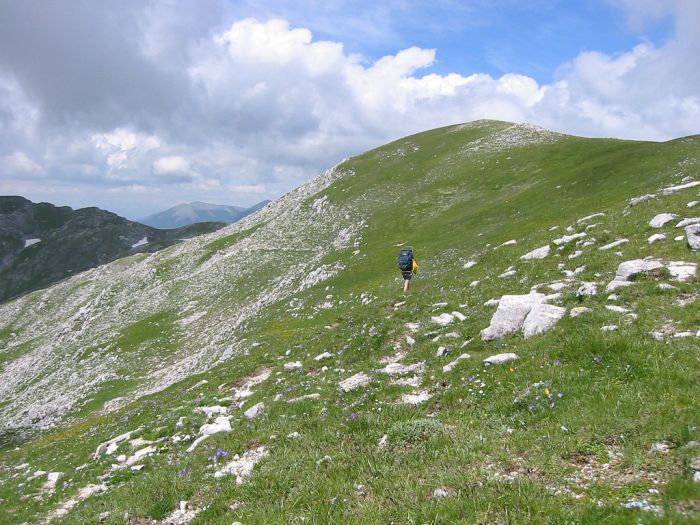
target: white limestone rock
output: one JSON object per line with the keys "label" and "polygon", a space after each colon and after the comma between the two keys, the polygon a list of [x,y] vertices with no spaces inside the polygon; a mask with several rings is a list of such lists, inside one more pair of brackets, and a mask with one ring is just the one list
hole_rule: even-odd
{"label": "white limestone rock", "polygon": [[458,363],[464,360],[469,359],[471,358],[471,354],[463,353],[454,360],[448,364],[442,367],[444,368],[442,369],[444,373],[448,373],[452,371],[456,366]]}
{"label": "white limestone rock", "polygon": [[202,442],[212,435],[222,432],[231,432],[232,430],[228,417],[221,416],[216,419],[214,423],[206,424],[201,426],[199,431],[200,437],[197,438],[187,450],[187,452],[192,452]]}
{"label": "white limestone rock", "polygon": [[444,498],[449,496],[449,492],[445,489],[441,488],[438,488],[433,491],[433,498],[435,499]]}
{"label": "white limestone rock", "polygon": [[590,308],[586,307],[575,307],[571,309],[570,313],[570,317],[575,318],[586,313],[588,313],[592,311]]}
{"label": "white limestone rock", "polygon": [[503,353],[499,354],[493,355],[483,360],[484,364],[487,365],[500,364],[515,360],[519,358],[517,354],[513,353]]}
{"label": "white limestone rock", "polygon": [[663,263],[656,259],[650,258],[645,259],[639,259],[626,261],[618,265],[618,268],[616,273],[615,280],[622,281],[630,281],[635,275],[659,269],[663,267]]}
{"label": "white limestone rock", "polygon": [[619,306],[615,305],[606,305],[605,308],[610,311],[618,313],[627,313],[631,312],[631,310],[624,307]]}
{"label": "white limestone rock", "polygon": [[463,269],[469,269],[476,265],[478,261],[474,260],[470,260],[463,265]]}
{"label": "white limestone rock", "polygon": [[214,473],[214,478],[221,478],[227,475],[235,476],[237,485],[242,485],[252,474],[254,466],[261,460],[268,455],[269,451],[265,446],[260,446],[256,448],[246,451],[243,456],[235,455],[232,461],[227,464],[220,470]]}
{"label": "white limestone rock", "polygon": [[45,491],[49,492],[53,492],[59,479],[65,476],[63,472],[51,472],[47,474],[47,479],[42,488]]}
{"label": "white limestone rock", "polygon": [[684,228],[688,226],[693,225],[700,224],[700,217],[696,217],[694,218],[690,218],[684,219],[676,224],[676,228]]}
{"label": "white limestone rock", "polygon": [[187,501],[180,501],[178,508],[162,520],[162,525],[188,525],[202,509],[192,509],[187,507]]}
{"label": "white limestone rock", "polygon": [[441,326],[447,326],[453,322],[455,318],[454,316],[448,313],[444,313],[437,316],[431,316],[431,321]]}
{"label": "white limestone rock", "polygon": [[408,394],[403,394],[400,399],[401,403],[415,406],[423,403],[429,400],[433,396],[429,392],[424,390],[416,393]]}
{"label": "white limestone rock", "polygon": [[691,201],[686,204],[686,207],[689,208],[695,207],[700,201],[694,200],[695,201]]}
{"label": "white limestone rock", "polygon": [[620,288],[625,287],[631,286],[633,283],[629,281],[624,281],[616,279],[615,279],[609,283],[606,287],[606,292],[611,292]]}
{"label": "white limestone rock", "polygon": [[623,238],[624,239],[619,239],[603,246],[598,248],[600,249],[598,250],[609,250],[621,245],[629,242],[629,239]]}
{"label": "white limestone rock", "polygon": [[316,361],[320,361],[322,360],[333,356],[333,354],[329,352],[324,352],[318,355],[313,359]]}
{"label": "white limestone rock", "polygon": [[420,330],[421,326],[422,326],[420,322],[410,322],[405,325],[407,329],[414,333],[416,333]]}
{"label": "white limestone rock", "polygon": [[311,393],[287,400],[287,404],[293,404],[308,400],[311,400],[318,399],[322,396],[318,393]]}
{"label": "white limestone rock", "polygon": [[265,405],[263,402],[259,402],[244,412],[244,416],[249,420],[252,421],[258,418],[262,414],[265,409]]}
{"label": "white limestone rock", "polygon": [[670,261],[666,267],[674,279],[678,281],[683,282],[690,280],[696,275],[697,265],[696,263],[681,261]]}
{"label": "white limestone rock", "polygon": [[229,409],[225,406],[214,405],[216,406],[208,406],[198,407],[195,411],[203,413],[207,416],[216,415],[226,415]]}
{"label": "white limestone rock", "polygon": [[391,363],[387,365],[383,368],[379,370],[380,372],[390,376],[402,376],[415,373],[422,373],[422,372],[426,363],[422,361],[411,365],[406,365],[399,363]]}
{"label": "white limestone rock", "polygon": [[550,252],[550,244],[545,246],[541,247],[529,252],[519,258],[523,260],[542,259],[548,256]]}
{"label": "white limestone rock", "polygon": [[141,429],[137,429],[125,433],[115,437],[105,442],[100,444],[96,449],[93,459],[96,460],[98,459],[100,455],[104,454],[111,445],[120,443],[129,439],[133,433]]}
{"label": "white limestone rock", "polygon": [[577,297],[588,296],[595,296],[597,293],[597,283],[593,282],[582,282],[581,286],[577,289]]}
{"label": "white limestone rock", "polygon": [[601,331],[604,332],[610,332],[617,331],[619,327],[616,325],[605,325],[601,327]]}
{"label": "white limestone rock", "polygon": [[400,378],[391,380],[391,384],[395,385],[412,387],[413,388],[417,388],[421,386],[423,380],[421,375],[415,375],[409,378]]}
{"label": "white limestone rock", "polygon": [[372,379],[367,374],[360,372],[338,383],[338,388],[344,392],[349,392],[361,387],[365,387],[369,385]]}
{"label": "white limestone rock", "polygon": [[564,236],[560,238],[555,239],[552,241],[555,245],[560,246],[567,244],[572,241],[581,239],[588,236],[584,231],[580,233]]}
{"label": "white limestone rock", "polygon": [[641,196],[630,199],[628,203],[630,205],[629,206],[633,207],[643,203],[649,201],[654,198],[656,198],[656,194],[646,194]]}
{"label": "white limestone rock", "polygon": [[540,293],[532,293],[525,295],[505,295],[500,299],[498,307],[491,320],[489,327],[481,331],[481,336],[482,340],[487,341],[497,339],[509,334],[516,332],[521,329],[526,317],[535,304],[543,303],[545,299],[545,295]]}
{"label": "white limestone rock", "polygon": [[452,311],[451,314],[453,316],[460,321],[463,321],[467,319],[467,318],[465,315],[458,311]]}
{"label": "white limestone rock", "polygon": [[669,195],[679,191],[695,187],[700,185],[700,181],[694,181],[689,183],[668,187],[661,190],[662,195]]}
{"label": "white limestone rock", "polygon": [[48,513],[43,523],[49,523],[53,520],[64,516],[69,513],[72,508],[82,501],[95,494],[105,492],[109,489],[104,483],[99,485],[91,484],[80,489],[76,495],[69,499],[61,503],[53,510]]}
{"label": "white limestone rock", "polygon": [[580,250],[576,250],[576,251],[569,255],[568,258],[568,259],[572,260],[577,258],[581,256],[583,253],[584,252]]}
{"label": "white limestone rock", "polygon": [[301,370],[303,367],[302,363],[298,361],[294,362],[289,362],[284,364],[283,367],[286,370]]}
{"label": "white limestone rock", "polygon": [[685,227],[686,238],[689,246],[692,251],[696,251],[700,250],[700,224],[696,224],[694,225],[690,225]]}
{"label": "white limestone rock", "polygon": [[566,313],[566,308],[561,307],[549,304],[541,303],[533,306],[526,318],[523,325],[523,332],[525,339],[538,334],[543,333],[551,329]]}
{"label": "white limestone rock", "polygon": [[584,223],[595,218],[602,217],[606,214],[601,212],[593,214],[592,214],[579,219],[576,221],[578,225],[579,224]]}
{"label": "white limestone rock", "polygon": [[669,222],[677,218],[677,214],[667,213],[662,213],[657,215],[649,221],[649,226],[653,228],[660,228]]}
{"label": "white limestone rock", "polygon": [[228,417],[221,416],[216,419],[214,423],[207,424],[200,426],[199,434],[209,436],[221,432],[230,432],[232,429]]}

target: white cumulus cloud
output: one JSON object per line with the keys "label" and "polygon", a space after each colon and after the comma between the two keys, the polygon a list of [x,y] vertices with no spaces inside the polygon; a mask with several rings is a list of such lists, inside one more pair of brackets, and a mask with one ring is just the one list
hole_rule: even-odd
{"label": "white cumulus cloud", "polygon": [[[670,39],[658,46],[646,41],[615,55],[590,50],[571,57],[559,67],[552,82],[544,83],[515,71],[496,77],[477,71],[435,72],[441,50],[407,46],[373,60],[347,51],[342,42],[317,38],[308,27],[295,27],[285,20],[244,18],[221,27],[207,15],[197,19],[198,4],[185,2],[181,13],[167,2],[139,4],[118,13],[125,33],[110,32],[93,6],[76,19],[61,19],[61,11],[52,9],[41,27],[53,35],[64,31],[89,43],[78,82],[62,81],[49,90],[44,77],[54,67],[75,62],[69,57],[55,56],[39,42],[31,43],[32,62],[17,62],[16,53],[0,51],[0,157],[4,188],[23,190],[31,186],[27,174],[40,179],[36,187],[71,186],[100,196],[107,188],[125,211],[168,206],[166,199],[225,200],[227,190],[233,198],[274,198],[344,158],[405,135],[440,126],[485,118],[536,123],[557,131],[588,136],[662,140],[700,132],[700,1],[608,0],[627,14],[631,25],[671,16],[676,27]],[[11,11],[24,11],[19,2]],[[134,15],[139,23],[126,23]],[[24,49],[20,40],[15,50]]]}

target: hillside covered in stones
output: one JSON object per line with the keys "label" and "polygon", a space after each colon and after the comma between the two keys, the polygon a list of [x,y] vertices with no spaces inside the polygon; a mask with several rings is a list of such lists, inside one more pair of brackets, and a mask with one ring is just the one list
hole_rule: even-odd
{"label": "hillside covered in stones", "polygon": [[[237,523],[696,523],[700,516],[700,437],[697,430],[700,329],[697,268],[700,231],[700,138],[692,137],[661,143],[568,137],[528,125],[481,121],[421,133],[353,157],[236,224],[152,254],[138,254],[83,273],[0,306],[0,496],[4,523],[93,523],[226,524]],[[395,259],[404,245],[413,246],[421,269],[405,297]]]}

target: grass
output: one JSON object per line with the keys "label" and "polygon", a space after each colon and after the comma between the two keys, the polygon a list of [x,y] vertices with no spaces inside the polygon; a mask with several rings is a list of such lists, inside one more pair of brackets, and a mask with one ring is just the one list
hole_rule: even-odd
{"label": "grass", "polygon": [[[163,440],[140,472],[120,471],[111,478],[109,493],[83,501],[61,523],[94,523],[101,512],[110,512],[104,524],[128,523],[125,517],[163,519],[184,499],[202,510],[191,524],[270,523],[532,523],[697,523],[700,492],[688,465],[697,454],[699,352],[696,338],[657,342],[648,333],[670,323],[679,331],[700,327],[698,300],[682,307],[675,303],[680,294],[697,294],[698,280],[674,284],[678,290],[660,291],[656,284],[670,281],[664,272],[639,278],[632,287],[619,289],[617,304],[633,309],[640,316],[635,321],[605,309],[607,293],[578,299],[574,287],[562,291],[563,307],[590,306],[592,312],[574,320],[567,316],[549,333],[526,340],[518,333],[490,343],[478,339],[495,309],[482,303],[506,293],[527,293],[533,285],[561,279],[558,262],[570,270],[585,265],[576,280],[608,283],[621,261],[655,255],[666,260],[698,260],[683,243],[675,242],[673,224],[663,229],[670,240],[648,246],[650,217],[665,211],[689,215],[685,205],[694,192],[661,197],[623,213],[628,199],[678,181],[679,174],[699,177],[697,164],[678,166],[700,152],[697,140],[661,144],[575,138],[489,155],[466,156],[462,145],[484,134],[506,128],[502,122],[458,130],[445,127],[399,141],[347,161],[355,176],[341,179],[324,191],[332,205],[359,209],[367,221],[360,244],[330,255],[323,263],[344,262],[346,271],[287,300],[271,305],[241,330],[249,345],[246,354],[135,402],[114,413],[102,415],[92,410],[116,393],[107,390],[70,423],[13,449],[1,449],[0,497],[6,510],[0,523],[31,521],[103,474],[114,458],[90,459],[98,444],[125,431],[140,428],[133,436],[153,440],[173,436],[177,419],[186,417],[180,435],[195,435],[206,418],[193,410],[199,405],[230,404],[230,386],[264,366],[274,372],[246,401],[243,410],[261,401],[268,407],[260,418],[251,423],[233,408],[232,433],[214,435],[191,454],[184,451],[189,444]],[[143,364],[152,353],[164,358],[175,349],[177,305],[122,329],[113,343]],[[394,354],[397,345],[408,353],[403,363],[427,362],[421,386],[433,395],[427,403],[412,408],[395,402],[411,388],[398,385],[379,372],[381,358]],[[578,248],[571,244],[541,261],[519,261],[519,256],[558,237],[580,217],[601,211],[606,214],[588,234],[596,239],[579,259],[567,259]],[[243,486],[210,475],[223,462],[208,459],[220,447],[233,456],[261,444],[271,451]],[[409,297],[403,298],[395,262],[400,241],[412,244],[422,267]],[[11,468],[25,461],[34,469],[66,471],[69,485],[36,500],[42,480],[27,482]],[[275,270],[262,265],[244,286],[210,291],[209,309],[248,295]],[[371,374],[370,386],[342,394],[336,383],[359,371]],[[430,322],[431,316],[454,309],[466,314],[467,319],[444,329]],[[483,366],[482,359],[499,352],[516,352],[520,359],[503,365]],[[596,248],[620,237],[630,238],[622,257]],[[646,499],[664,511],[658,514],[626,509],[621,504]],[[240,240],[226,237],[205,246],[206,260]],[[407,322],[423,323],[411,348],[406,345]],[[464,351],[472,355],[448,374],[442,366]],[[320,398],[288,404],[288,399],[318,392]],[[300,360],[303,371],[285,371],[281,364]],[[503,280],[497,276],[513,264],[517,275]],[[652,452],[653,443],[668,443],[667,453]],[[452,350],[444,359],[434,355],[441,344]],[[600,332],[601,325],[619,324],[618,332]],[[334,357],[317,363],[313,358],[326,350]],[[472,269],[461,268],[473,256],[480,262]],[[432,497],[438,487],[449,492],[446,498]],[[494,247],[515,238],[516,246]],[[367,305],[359,300],[364,292],[372,298]],[[116,453],[134,452],[126,443]],[[388,447],[377,446],[386,434]],[[209,382],[191,390],[203,378]]]}

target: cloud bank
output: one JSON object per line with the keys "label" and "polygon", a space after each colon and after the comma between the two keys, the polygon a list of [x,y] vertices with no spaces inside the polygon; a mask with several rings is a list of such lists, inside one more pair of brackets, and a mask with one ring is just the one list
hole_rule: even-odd
{"label": "cloud bank", "polygon": [[700,3],[689,0],[663,2],[620,0],[615,2],[629,17],[630,25],[665,16],[674,16],[675,35],[659,47],[645,42],[615,56],[587,50],[560,66],[552,83],[540,84],[533,78],[514,72],[496,78],[482,73],[433,73],[440,50],[410,47],[374,60],[346,51],[342,42],[316,39],[308,28],[294,27],[283,19],[239,19],[221,28],[215,3],[204,16],[194,3],[124,3],[120,9],[104,9],[99,2],[77,2],[71,11],[53,2],[4,2],[0,19],[0,194],[21,194],[31,198],[82,205],[99,205],[135,218],[178,202],[193,199],[244,205],[283,193],[348,156],[413,132],[483,118],[535,123],[557,131],[586,136],[663,140],[700,132],[700,34],[694,24],[700,19]]}

